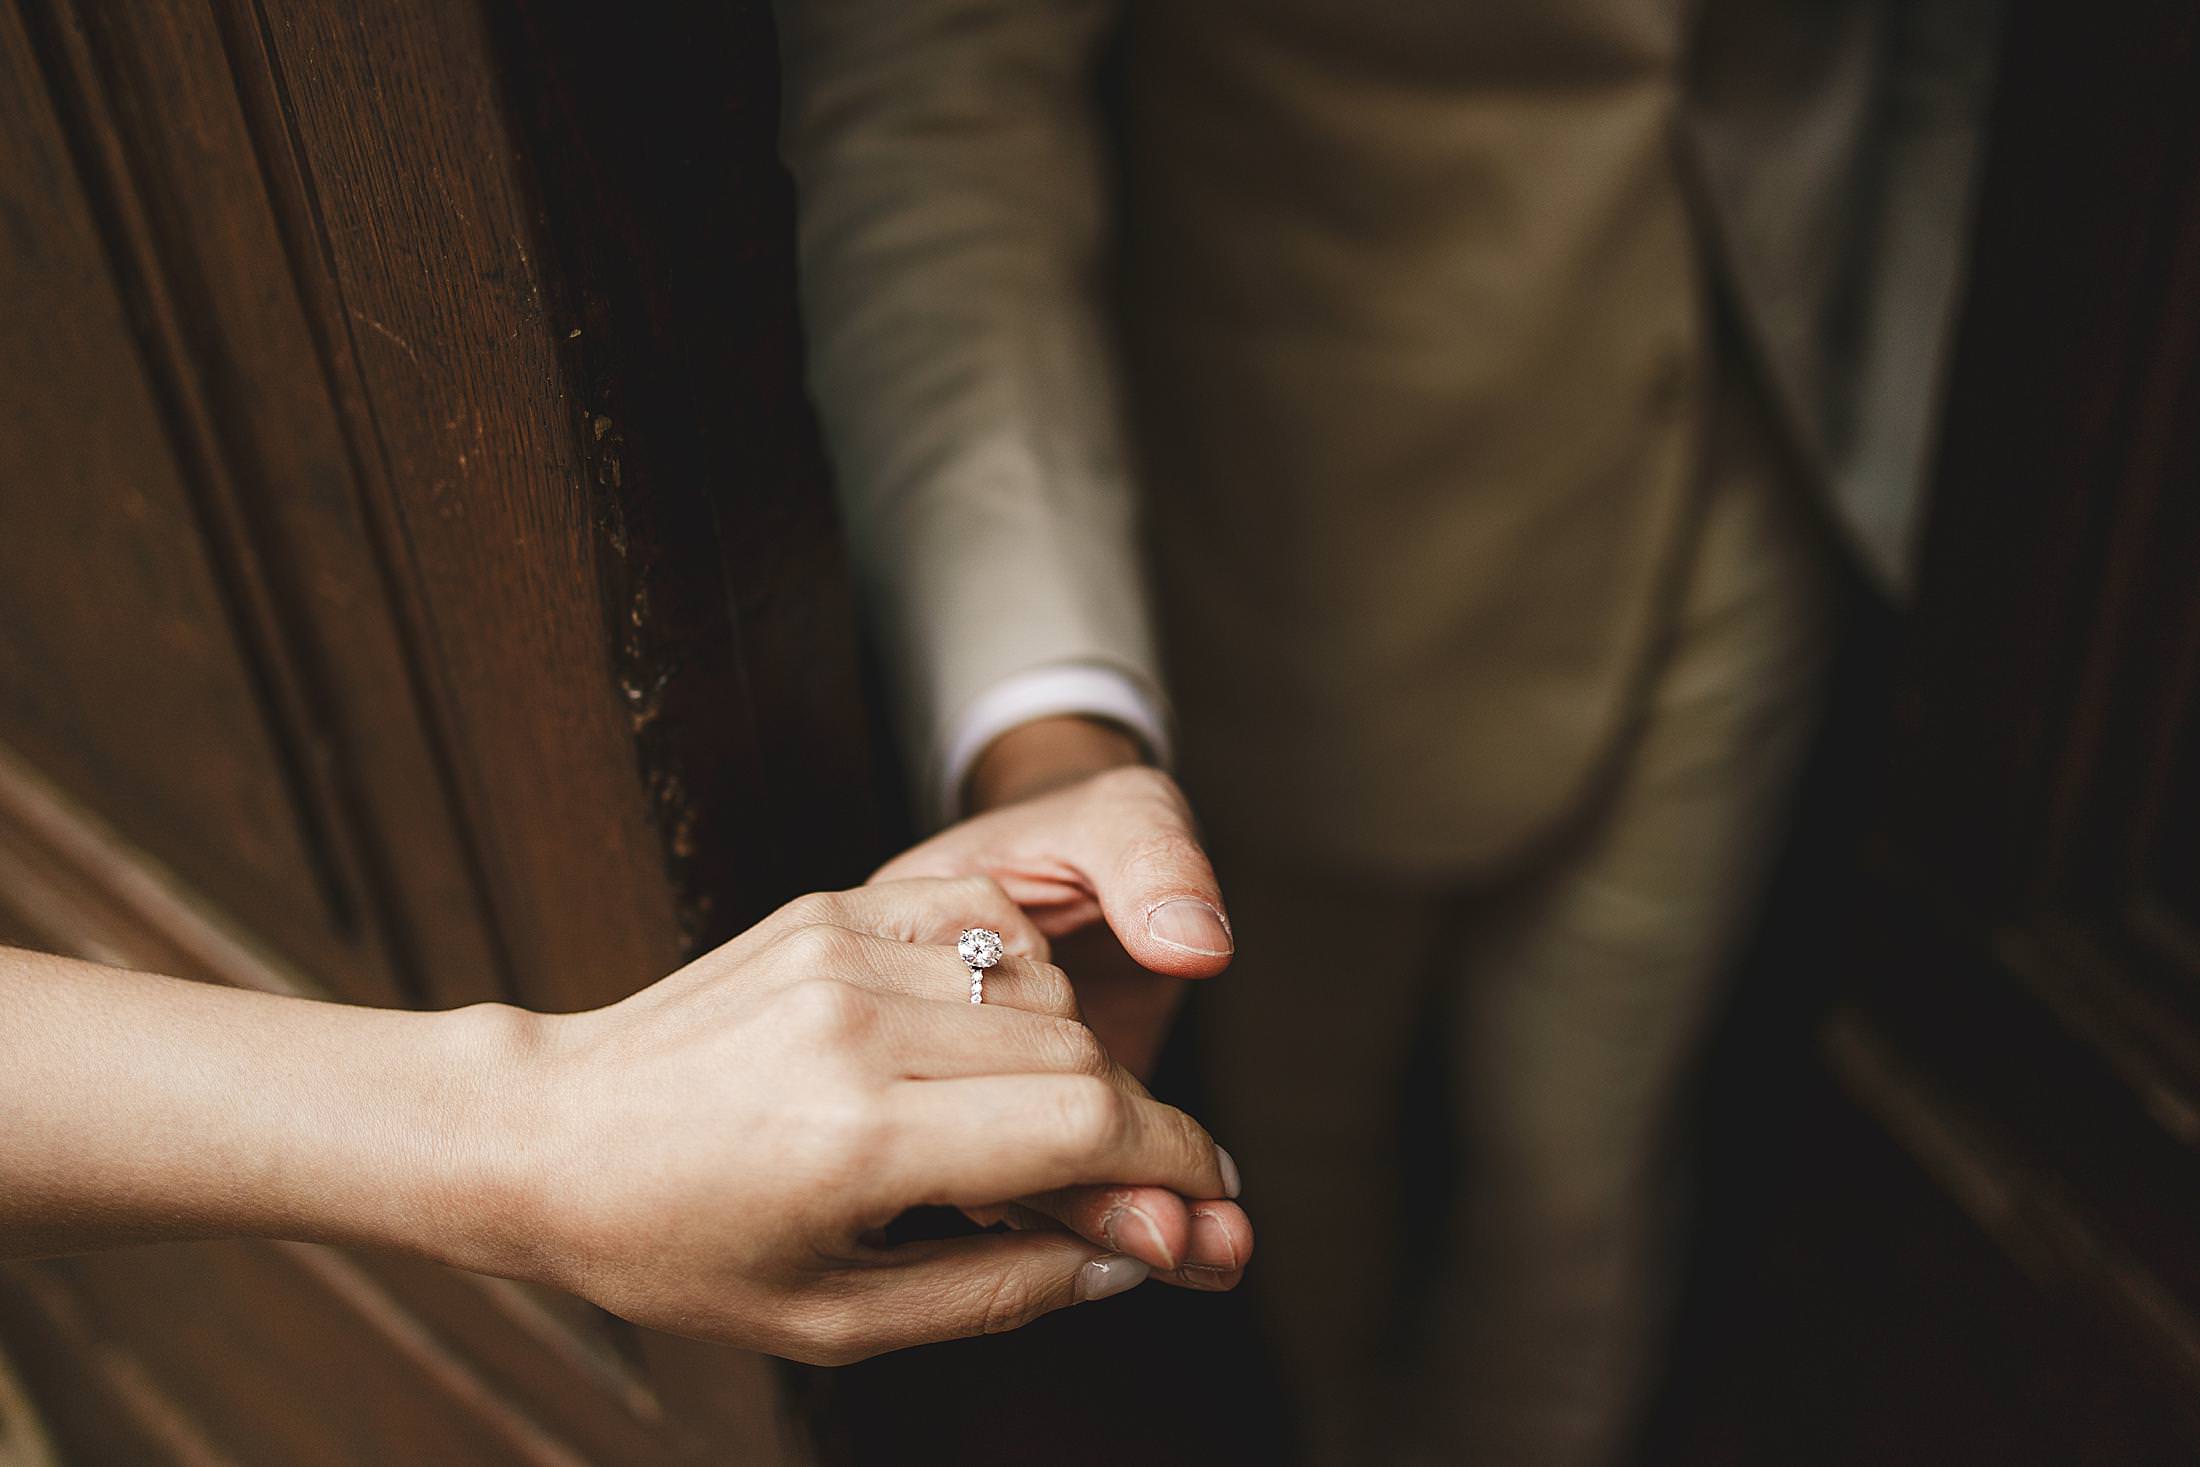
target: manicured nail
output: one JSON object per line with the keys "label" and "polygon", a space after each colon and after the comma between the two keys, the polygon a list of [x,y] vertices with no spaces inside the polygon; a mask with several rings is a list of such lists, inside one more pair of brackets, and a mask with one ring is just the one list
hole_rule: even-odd
{"label": "manicured nail", "polygon": [[1166,945],[1203,956],[1226,956],[1234,952],[1234,944],[1226,924],[1213,907],[1195,899],[1179,899],[1165,903],[1148,915],[1149,937]]}
{"label": "manicured nail", "polygon": [[1111,1254],[1090,1260],[1081,1267],[1076,1284],[1079,1302],[1088,1302],[1124,1292],[1143,1282],[1150,1274],[1150,1267],[1138,1259],[1119,1254]]}
{"label": "manicured nail", "polygon": [[1229,1230],[1215,1214],[1208,1210],[1193,1209],[1191,1219],[1185,1268],[1203,1267],[1221,1270],[1233,1270],[1239,1266],[1237,1248]]}
{"label": "manicured nail", "polygon": [[1225,1196],[1233,1200],[1239,1197],[1242,1189],[1242,1183],[1238,1167],[1228,1152],[1218,1144],[1215,1148],[1218,1167],[1221,1174]]}
{"label": "manicured nail", "polygon": [[1152,1216],[1134,1204],[1125,1203],[1114,1208],[1103,1219],[1102,1232],[1109,1246],[1120,1251],[1137,1252],[1150,1259],[1158,1260],[1161,1267],[1173,1270],[1177,1265],[1177,1259]]}

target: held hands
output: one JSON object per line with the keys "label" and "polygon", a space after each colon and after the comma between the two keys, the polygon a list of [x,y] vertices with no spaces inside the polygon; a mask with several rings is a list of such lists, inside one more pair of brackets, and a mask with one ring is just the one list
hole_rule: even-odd
{"label": "held hands", "polygon": [[[973,772],[969,794],[979,813],[899,856],[874,875],[874,883],[918,876],[994,878],[1045,935],[1061,940],[1060,952],[1075,974],[1084,1017],[1112,1054],[1134,1072],[1149,1072],[1189,979],[1216,974],[1229,963],[1233,945],[1215,879],[1182,795],[1166,774],[1140,764],[1138,747],[1125,734],[1085,718],[1041,719],[1008,732],[987,749]],[[1071,1189],[1030,1201],[1027,1207],[1092,1239],[1111,1235],[1097,1222],[1114,1215],[1120,1240],[1127,1219],[1169,1241],[1163,1252],[1138,1250],[1167,1283],[1211,1289],[1232,1287],[1250,1253],[1251,1230],[1233,1204],[1192,1202],[1159,1188]],[[982,1221],[1000,1214],[973,1210]]]}
{"label": "held hands", "polygon": [[1181,793],[1166,774],[1142,764],[1134,741],[1113,728],[1079,717],[1055,717],[1024,724],[997,739],[977,761],[968,791],[975,814],[888,862],[872,880],[985,875],[997,880],[1049,938],[1068,943],[1085,1017],[1116,1057],[1137,1074],[1149,1073],[1184,992],[1181,980],[1213,976],[1228,965],[1234,947],[1214,874]]}
{"label": "held hands", "polygon": [[[1189,1116],[1149,1099],[1080,1022],[1066,976],[1045,963],[1045,938],[990,879],[890,883],[796,902],[724,947],[621,1002],[589,1013],[547,1016],[492,1002],[430,1013],[333,1003],[179,980],[0,946],[0,1258],[191,1238],[258,1237],[380,1248],[572,1290],[644,1324],[819,1362],[844,1361],[908,1344],[1015,1327],[1048,1310],[1122,1291],[1159,1266],[1200,1287],[1228,1287],[1252,1246],[1244,1213],[1225,1198],[1238,1190],[1234,1164]],[[909,1206],[931,1203],[1069,1226],[886,1248],[876,1231]],[[985,1005],[973,1005],[951,941],[965,923],[995,928],[1015,955],[991,971]],[[1195,1276],[1189,1264],[1212,1256],[1228,1267]]]}
{"label": "held hands", "polygon": [[[503,1271],[556,1283],[642,1324],[828,1364],[910,1344],[1017,1327],[1054,1308],[1115,1293],[1205,1255],[1230,1265],[1188,1282],[1228,1288],[1252,1245],[1249,1226],[1233,1202],[1202,1203],[1195,1218],[1181,1199],[1224,1198],[1238,1189],[1234,1165],[1190,1116],[1146,1096],[1081,1022],[1065,975],[1045,963],[1046,939],[993,880],[901,881],[796,901],[739,938],[620,1003],[581,1015],[529,1016],[518,1040],[532,1104],[522,1174],[528,1257],[493,1260]],[[882,1247],[875,1232],[911,1205],[940,1204],[1023,1218],[1011,1198],[1086,1235],[1051,1228]],[[1014,954],[988,974],[985,1005],[973,1006],[951,943],[963,925],[993,926]]]}

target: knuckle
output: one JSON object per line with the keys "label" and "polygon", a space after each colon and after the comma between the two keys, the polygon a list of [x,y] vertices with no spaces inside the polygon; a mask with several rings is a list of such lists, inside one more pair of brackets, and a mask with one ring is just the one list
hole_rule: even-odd
{"label": "knuckle", "polygon": [[788,989],[781,1002],[786,1007],[783,1017],[789,1027],[806,1039],[831,1043],[845,1042],[861,1036],[876,1017],[876,1006],[868,993],[849,984],[823,978],[811,978]]}
{"label": "knuckle", "polygon": [[1051,963],[1035,963],[1032,967],[1033,1002],[1038,1011],[1062,1018],[1074,1018],[1079,1014],[1079,1008],[1074,986],[1065,970]]}
{"label": "knuckle", "polygon": [[980,1332],[989,1335],[1005,1333],[1020,1328],[1043,1311],[1043,1305],[1023,1279],[1012,1273],[1004,1272],[990,1280],[986,1286],[986,1297],[980,1316]]}
{"label": "knuckle", "polygon": [[1077,1077],[1060,1087],[1055,1100],[1055,1118],[1064,1146],[1072,1155],[1080,1157],[1109,1151],[1120,1141],[1125,1123],[1122,1097],[1108,1084],[1094,1077]]}
{"label": "knuckle", "polygon": [[825,977],[845,971],[856,963],[859,944],[855,934],[837,926],[820,923],[802,927],[784,939],[783,951],[786,958],[810,976]]}
{"label": "knuckle", "polygon": [[[1209,1132],[1187,1114],[1173,1107],[1167,1107],[1172,1113],[1174,1155],[1169,1158],[1170,1164],[1187,1179],[1212,1179],[1212,1185],[1219,1189],[1223,1181],[1216,1158],[1217,1147]],[[1218,1189],[1212,1195],[1222,1195]]]}
{"label": "knuckle", "polygon": [[842,1307],[812,1310],[793,1327],[791,1356],[809,1364],[831,1366],[854,1363],[870,1353],[867,1341],[853,1314]]}
{"label": "knuckle", "polygon": [[839,893],[813,892],[795,898],[781,908],[778,915],[789,925],[804,928],[832,923],[838,918],[845,904]]}
{"label": "knuckle", "polygon": [[993,913],[1009,903],[1005,889],[995,877],[981,873],[959,876],[946,885],[953,898],[969,901],[979,913]]}
{"label": "knuckle", "polygon": [[1092,1029],[1080,1022],[1062,1019],[1058,1024],[1058,1042],[1062,1049],[1066,1068],[1078,1074],[1095,1077],[1105,1077],[1112,1069],[1112,1060],[1104,1045]]}
{"label": "knuckle", "polygon": [[1202,1124],[1188,1113],[1172,1105],[1169,1109],[1177,1126],[1187,1165],[1203,1170],[1213,1167],[1218,1147],[1212,1136]]}

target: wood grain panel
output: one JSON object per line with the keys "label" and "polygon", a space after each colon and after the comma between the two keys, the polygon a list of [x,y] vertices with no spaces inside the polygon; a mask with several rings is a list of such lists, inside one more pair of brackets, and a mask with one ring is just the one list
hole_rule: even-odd
{"label": "wood grain panel", "polygon": [[491,8],[509,113],[537,166],[532,175],[574,307],[573,378],[618,526],[602,564],[622,687],[657,817],[667,832],[685,932],[692,943],[720,942],[797,892],[858,883],[885,855],[869,713],[861,687],[855,605],[817,429],[804,394],[801,336],[795,307],[793,186],[777,156],[778,52],[768,0],[740,0],[698,11],[642,6],[609,13],[585,0],[526,0]]}
{"label": "wood grain panel", "polygon": [[564,392],[565,322],[550,319],[543,257],[517,183],[479,14],[470,7],[416,0],[364,10],[326,0],[272,0],[261,9],[223,0],[224,29],[256,136],[291,140],[288,165],[271,169],[291,256],[325,260],[328,278],[308,292],[319,330],[353,378],[339,393],[374,447],[373,499],[402,551],[396,575],[457,785],[520,996],[543,1007],[583,1007],[623,994],[675,966],[680,950],[658,834],[651,822],[604,634],[596,571],[598,508],[578,410]]}
{"label": "wood grain panel", "polygon": [[19,1264],[67,1287],[96,1339],[127,1340],[129,1350],[234,1461],[271,1467],[365,1467],[369,1464],[442,1461],[546,1467],[587,1467],[583,1459],[515,1406],[492,1393],[464,1363],[378,1300],[342,1296],[268,1244],[205,1243],[124,1249],[92,1258]]}
{"label": "wood grain panel", "polygon": [[649,1464],[680,1459],[701,1444],[667,1415],[656,1389],[615,1343],[626,1327],[583,1301],[499,1279],[465,1275],[400,1257],[344,1254],[292,1244],[291,1251],[319,1266],[342,1263],[387,1292],[422,1329],[450,1342],[483,1379],[593,1463]]}
{"label": "wood grain panel", "polygon": [[52,7],[55,46],[77,62],[76,90],[113,142],[108,192],[129,200],[140,223],[136,269],[168,330],[163,341],[178,397],[189,400],[198,456],[225,536],[227,573],[241,587],[297,747],[292,753],[350,887],[359,893],[367,935],[383,950],[401,991],[435,1003],[467,1002],[504,991],[472,854],[459,826],[388,590],[388,555],[362,505],[355,446],[346,439],[279,230],[215,18],[202,0],[160,0],[136,6]]}
{"label": "wood grain panel", "polygon": [[[33,946],[131,967],[273,992],[316,994],[312,979],[273,960],[245,934],[223,926],[172,873],[160,871],[0,748],[0,885]],[[426,1331],[447,1342],[497,1390],[595,1461],[650,1462],[672,1441],[654,1394],[612,1343],[626,1327],[577,1299],[397,1258],[367,1258],[342,1265],[388,1298],[376,1317],[410,1336]],[[112,1349],[135,1350],[139,1321],[119,1310],[92,1336]],[[234,1315],[239,1329],[247,1329],[260,1304],[250,1293],[208,1298],[205,1309]],[[324,1274],[341,1255],[326,1249],[292,1249],[299,1266]],[[362,1328],[357,1309],[332,1309],[324,1326],[337,1335]],[[72,1265],[94,1282],[104,1281],[113,1255],[91,1255]],[[197,1254],[182,1248],[164,1256],[186,1265]]]}
{"label": "wood grain panel", "polygon": [[[600,113],[562,160],[544,121],[513,130],[486,8],[406,0],[362,12],[331,0],[156,0],[131,8],[57,0],[37,10],[0,122],[53,156],[0,159],[15,197],[0,223],[25,239],[54,233],[49,180],[83,184],[62,221],[79,254],[66,298],[42,278],[21,288],[51,308],[41,352],[88,319],[98,350],[21,416],[48,436],[93,422],[107,475],[69,483],[135,526],[150,482],[168,518],[133,542],[49,533],[36,549],[55,568],[148,558],[160,589],[228,638],[226,675],[153,649],[146,691],[190,699],[174,718],[141,696],[149,796],[234,776],[258,799],[180,821],[97,768],[76,779],[26,739],[0,779],[0,881],[17,916],[57,947],[189,975],[386,1001],[454,1002],[497,992],[544,1008],[598,1004],[653,979],[710,936],[830,864],[854,880],[868,854],[827,823],[775,823],[812,805],[862,811],[864,754],[845,600],[803,598],[840,580],[792,343],[783,179],[763,211],[684,247],[689,271],[729,236],[772,270],[718,296],[762,347],[724,346],[710,373],[683,384],[680,355],[709,336],[641,266],[602,275],[585,339],[563,268],[617,265],[617,236],[585,227],[618,158],[588,151]],[[767,1366],[739,1353],[609,1344],[586,1307],[398,1261],[239,1245],[102,1255],[36,1271],[67,1314],[13,1311],[82,1356],[88,1400],[139,1380],[148,1420],[177,1424],[170,1456],[204,1450],[246,1461],[772,1461],[796,1450]],[[135,670],[113,647],[74,636],[53,657],[125,686]],[[752,99],[741,136],[742,197],[769,171],[768,114]],[[303,1365],[291,1400],[255,1415],[245,1386]],[[757,417],[729,438],[717,432],[712,394],[753,398]],[[537,175],[586,153],[588,188],[551,194]],[[576,8],[553,72],[570,80],[586,71]],[[768,33],[750,6],[747,74],[769,75]],[[631,1361],[671,1362],[665,1413]],[[242,873],[218,859],[231,829],[259,843]],[[110,624],[154,631],[176,618],[105,607]],[[87,688],[53,692],[72,717]]]}
{"label": "wood grain panel", "polygon": [[234,1467],[233,1460],[208,1438],[205,1431],[145,1369],[141,1361],[100,1338],[83,1310],[63,1285],[31,1269],[12,1265],[0,1268],[0,1336],[36,1344],[17,1361],[52,1433],[69,1447],[68,1467]]}
{"label": "wood grain panel", "polygon": [[227,921],[183,881],[62,792],[6,746],[0,744],[0,885],[37,950],[65,953],[116,966],[271,992],[327,998],[327,992],[311,975],[287,963],[258,939]]}
{"label": "wood grain panel", "polygon": [[0,576],[0,735],[75,794],[104,812],[317,969],[355,976],[364,992],[377,989],[359,962],[346,902],[303,814],[279,738],[271,734],[257,670],[237,634],[238,612],[207,549],[203,516],[178,468],[173,426],[144,370],[102,235],[14,7],[0,18],[0,214],[8,236],[0,261],[0,362],[11,364],[0,404],[0,524],[5,526],[6,573]]}

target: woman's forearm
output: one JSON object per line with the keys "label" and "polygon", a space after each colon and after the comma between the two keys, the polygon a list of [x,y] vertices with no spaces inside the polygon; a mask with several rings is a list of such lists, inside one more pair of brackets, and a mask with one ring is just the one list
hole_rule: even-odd
{"label": "woman's forearm", "polygon": [[493,1004],[439,1014],[370,1009],[239,991],[0,947],[0,1254],[19,1256],[168,1238],[253,1235],[385,1246],[474,1267],[513,1272],[507,1239],[522,1236],[524,1155],[501,1137],[526,1137],[509,1112],[527,1102],[514,1059],[525,1046],[532,1016]]}
{"label": "woman's forearm", "polygon": [[[1233,1282],[1252,1246],[1228,1160],[1189,1116],[1153,1100],[1113,1064],[1081,1022],[1067,976],[1035,960],[1046,940],[996,882],[976,879],[884,883],[796,901],[713,953],[601,1010],[555,1016],[490,1004],[432,1015],[361,1008],[210,987],[0,948],[0,1256],[163,1239],[251,1235],[370,1246],[569,1289],[642,1324],[813,1360],[841,1361],[902,1344],[1000,1329],[1192,1261],[1188,1198],[1230,1236],[1218,1243]],[[1129,1200],[1077,1236],[1040,1230],[881,1250],[875,1231],[907,1208],[930,1202],[984,1210],[1101,1185]],[[996,929],[1015,958],[994,968],[983,1005],[972,1005],[954,941],[972,923]],[[1121,1226],[1140,1198],[1148,1228]]]}

